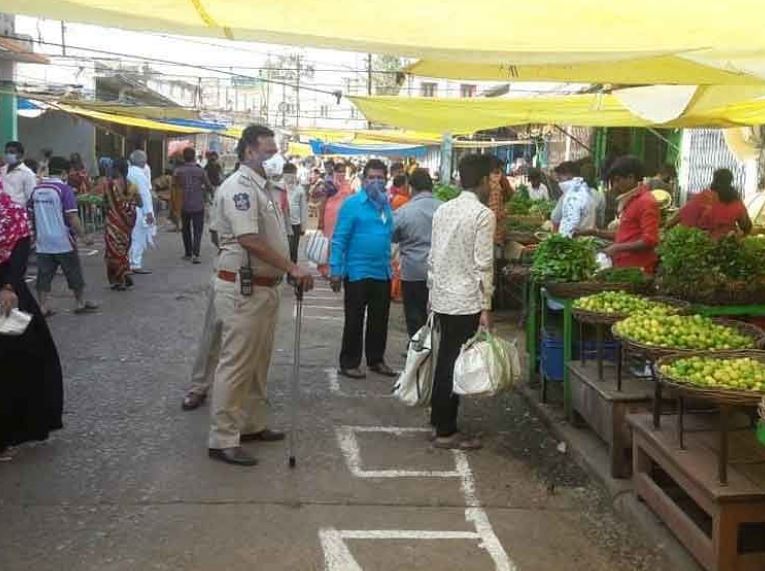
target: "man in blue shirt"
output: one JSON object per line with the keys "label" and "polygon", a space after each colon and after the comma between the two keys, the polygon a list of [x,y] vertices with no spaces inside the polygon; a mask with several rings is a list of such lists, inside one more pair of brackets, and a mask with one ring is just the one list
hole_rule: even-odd
{"label": "man in blue shirt", "polygon": [[[331,282],[333,291],[338,292],[343,282],[345,287],[345,320],[340,359],[340,375],[356,379],[365,378],[365,373],[360,369],[363,346],[366,356],[368,369],[382,375],[392,377],[397,375],[385,362],[384,357],[386,346],[390,304],[391,276],[391,241],[393,230],[393,216],[386,194],[387,167],[381,160],[371,159],[365,166],[363,172],[363,186],[361,191],[345,200],[340,210],[333,235],[330,253]],[[366,339],[363,331],[365,314],[367,318]]]}
{"label": "man in blue shirt", "polygon": [[430,251],[433,220],[434,213],[442,203],[432,195],[433,184],[427,169],[417,168],[408,179],[413,193],[412,199],[395,212],[395,225],[393,241],[399,244],[400,252],[403,302],[408,334],[411,338],[427,321],[428,313],[427,308],[429,293],[427,285],[428,257]]}

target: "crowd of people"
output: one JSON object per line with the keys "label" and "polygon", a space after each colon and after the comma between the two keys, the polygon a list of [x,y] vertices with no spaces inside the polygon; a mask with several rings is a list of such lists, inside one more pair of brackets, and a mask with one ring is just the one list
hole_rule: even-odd
{"label": "crowd of people", "polygon": [[[244,130],[237,146],[239,163],[227,178],[216,155],[210,154],[205,168],[198,164],[195,148],[184,149],[182,163],[155,180],[155,189],[168,200],[171,219],[181,227],[184,260],[199,264],[207,209],[211,241],[217,250],[202,334],[192,372],[192,385],[182,402],[183,410],[197,409],[211,393],[211,422],[207,446],[210,458],[241,466],[258,463],[241,443],[282,441],[284,434],[268,426],[267,383],[284,280],[305,293],[314,287],[313,272],[299,263],[300,239],[307,231],[309,210],[316,208],[318,231],[329,241],[329,255],[318,271],[344,299],[344,321],[337,373],[351,379],[398,376],[386,359],[391,299],[400,288],[408,334],[411,338],[431,317],[437,345],[431,407],[432,447],[471,450],[481,446],[480,440],[462,432],[457,424],[459,400],[452,390],[454,365],[463,344],[481,328],[491,329],[496,260],[504,255],[505,204],[514,192],[499,160],[488,154],[465,155],[457,165],[461,193],[444,204],[433,195],[434,182],[427,169],[370,159],[361,166],[338,160],[323,163],[323,173],[310,162],[288,163],[279,153],[272,130],[255,124]],[[45,318],[55,313],[48,298],[53,277],[60,266],[75,297],[75,314],[96,311],[97,305],[87,300],[76,240],[92,243],[79,220],[76,196],[90,184],[79,157],[62,158],[48,152],[39,164],[25,163],[22,143],[7,143],[0,178],[0,304],[6,316],[15,306],[32,315],[31,325],[21,337],[0,336],[0,361],[14,380],[12,395],[0,401],[0,448],[42,438],[61,426],[61,366]],[[550,218],[555,230],[566,237],[597,235],[612,242],[604,250],[617,266],[656,271],[661,215],[654,191],[672,183],[674,171],[663,168],[655,177],[646,179],[642,162],[626,155],[610,163],[606,176],[618,219],[606,225],[606,204],[610,199],[587,183],[576,163],[563,162],[552,171],[561,195]],[[117,292],[133,286],[132,275],[147,273],[142,260],[158,229],[146,152],[137,149],[126,159],[102,161],[97,185],[105,203],[104,251],[108,283]],[[732,184],[731,171],[716,171],[710,189],[695,196],[667,223],[699,227],[716,237],[751,230],[751,222]],[[539,170],[528,171],[528,192],[530,199],[550,199],[551,192]],[[37,267],[36,300],[26,286],[27,258],[34,245]]]}

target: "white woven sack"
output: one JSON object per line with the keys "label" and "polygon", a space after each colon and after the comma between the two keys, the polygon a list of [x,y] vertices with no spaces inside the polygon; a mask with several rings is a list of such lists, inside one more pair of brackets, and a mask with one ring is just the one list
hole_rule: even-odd
{"label": "white woven sack", "polygon": [[433,323],[431,315],[428,321],[412,338],[408,348],[405,368],[394,385],[393,393],[396,398],[406,405],[424,407],[430,404],[432,390],[434,361],[433,352]]}
{"label": "white woven sack", "polygon": [[305,252],[306,258],[310,261],[319,265],[324,265],[328,263],[330,240],[318,231],[311,234],[306,241]]}
{"label": "white woven sack", "polygon": [[509,388],[519,380],[521,373],[520,360],[515,342],[510,342],[485,332],[480,332],[462,347],[460,354],[455,362],[453,392],[458,395],[491,396]]}

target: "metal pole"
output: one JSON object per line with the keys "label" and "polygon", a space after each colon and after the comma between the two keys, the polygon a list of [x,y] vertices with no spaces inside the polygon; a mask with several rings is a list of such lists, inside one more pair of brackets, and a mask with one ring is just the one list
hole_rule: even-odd
{"label": "metal pole", "polygon": [[291,469],[296,466],[296,454],[295,449],[296,441],[297,411],[299,404],[300,353],[303,295],[305,294],[300,286],[295,288],[295,327],[293,357],[292,385],[291,390],[292,394],[291,399],[291,424],[289,438],[289,459],[288,463]]}
{"label": "metal pole", "polygon": [[296,82],[296,106],[295,129],[299,128],[300,112],[300,86],[301,64],[301,57],[298,53],[296,60],[296,67],[297,71]]}

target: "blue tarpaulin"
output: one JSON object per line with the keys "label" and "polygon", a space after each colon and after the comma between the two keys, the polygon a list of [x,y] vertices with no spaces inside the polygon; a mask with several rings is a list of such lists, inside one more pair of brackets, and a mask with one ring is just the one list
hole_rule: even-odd
{"label": "blue tarpaulin", "polygon": [[313,139],[309,141],[312,151],[316,155],[344,155],[348,156],[371,155],[399,157],[424,157],[427,153],[427,146],[421,145],[391,144],[364,144],[328,143],[318,139]]}
{"label": "blue tarpaulin", "polygon": [[223,124],[191,119],[163,119],[161,122],[183,127],[198,128],[208,130],[225,130],[227,127]]}

